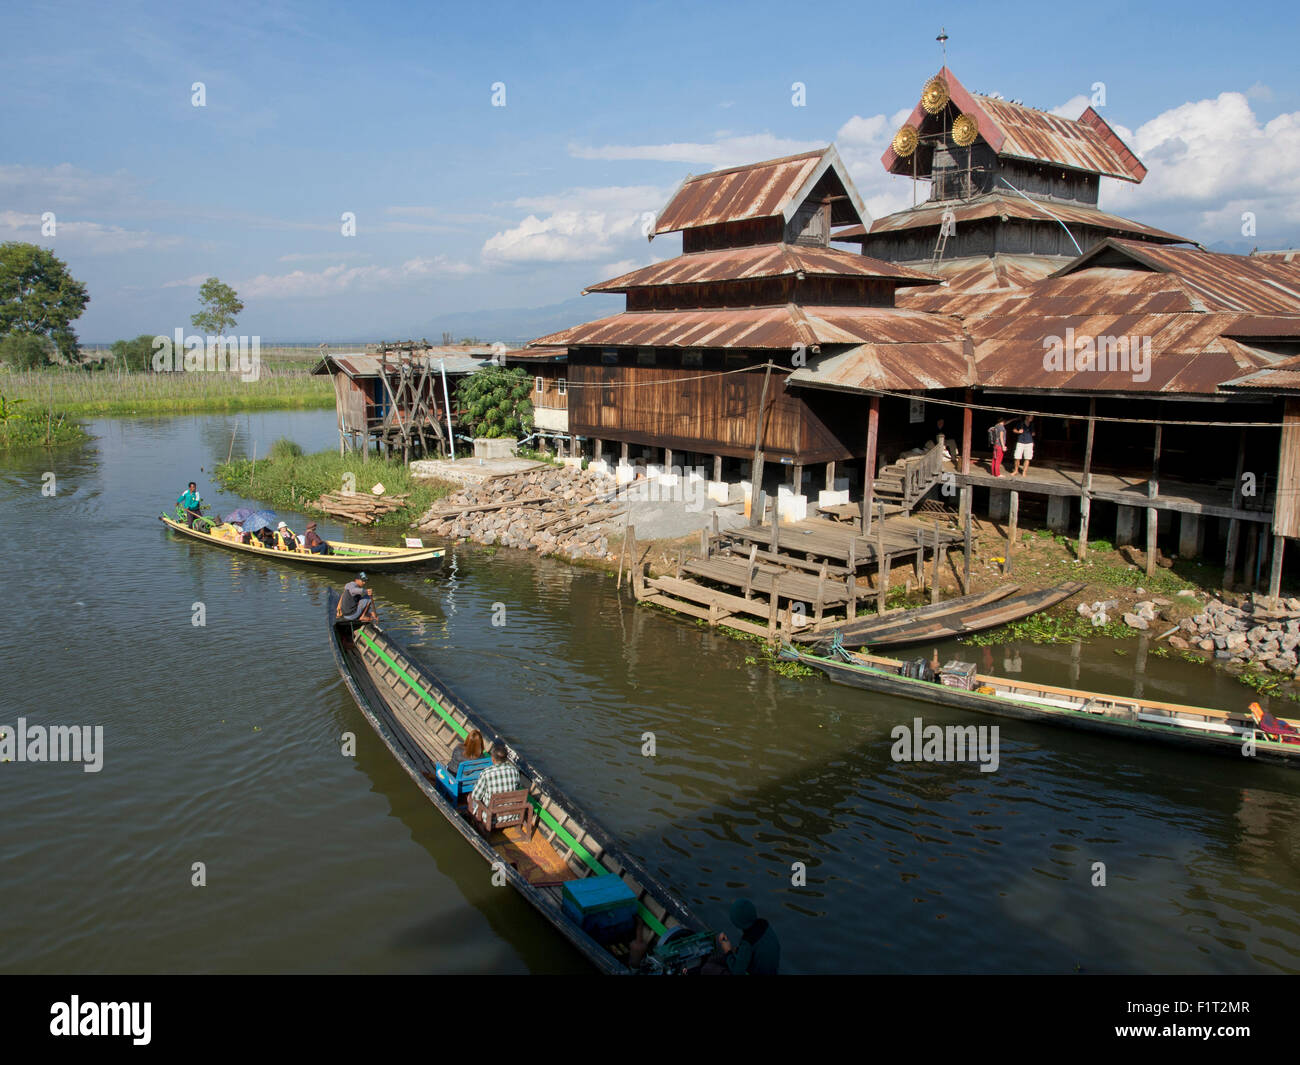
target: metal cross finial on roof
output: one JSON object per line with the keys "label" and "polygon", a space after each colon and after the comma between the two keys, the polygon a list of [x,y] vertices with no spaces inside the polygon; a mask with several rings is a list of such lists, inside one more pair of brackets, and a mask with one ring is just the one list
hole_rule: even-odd
{"label": "metal cross finial on roof", "polygon": [[946,32],[945,28],[941,27],[941,33],[936,38],[937,41],[941,43],[941,45],[943,56],[943,64],[946,68],[946,43],[949,38]]}

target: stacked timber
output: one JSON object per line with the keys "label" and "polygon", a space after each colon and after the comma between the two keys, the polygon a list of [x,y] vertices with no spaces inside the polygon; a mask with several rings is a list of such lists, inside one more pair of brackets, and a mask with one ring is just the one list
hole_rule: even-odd
{"label": "stacked timber", "polygon": [[421,532],[456,540],[520,548],[575,559],[583,558],[602,559],[608,555],[607,523],[626,512],[624,507],[610,502],[617,487],[612,477],[571,467],[544,466],[513,474],[496,477],[453,494],[429,509],[416,523]]}
{"label": "stacked timber", "polygon": [[409,497],[409,493],[389,495],[376,495],[364,492],[339,492],[325,493],[311,505],[319,511],[352,524],[367,525],[373,524],[381,517],[404,508]]}

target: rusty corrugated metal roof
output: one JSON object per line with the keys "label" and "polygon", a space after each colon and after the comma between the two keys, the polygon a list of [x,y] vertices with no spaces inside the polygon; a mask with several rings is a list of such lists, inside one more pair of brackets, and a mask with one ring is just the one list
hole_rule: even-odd
{"label": "rusty corrugated metal roof", "polygon": [[1207,311],[1234,311],[1284,315],[1300,313],[1300,262],[1260,256],[1244,256],[1208,251],[1198,248],[1174,247],[1110,238],[1091,249],[1058,272],[1062,276],[1088,269],[1096,264],[1115,264],[1125,260],[1148,269],[1177,276],[1190,296],[1199,301]]}
{"label": "rusty corrugated metal roof", "polygon": [[[382,359],[379,355],[358,353],[325,356],[310,372],[318,375],[342,372],[350,378],[380,376]],[[403,356],[418,365],[426,364],[432,369],[439,372],[444,368],[449,377],[472,373],[491,360],[489,354],[478,357],[463,354],[463,348],[461,354]],[[396,369],[398,362],[397,356],[391,354],[386,362],[390,373]]]}
{"label": "rusty corrugated metal roof", "polygon": [[798,205],[829,170],[836,174],[844,196],[832,205],[833,223],[866,223],[869,216],[834,146],[830,145],[824,149],[688,177],[681,184],[657,218],[653,235],[731,222],[778,217],[790,218]]}
{"label": "rusty corrugated metal roof", "polygon": [[918,391],[966,386],[974,383],[973,370],[963,338],[944,341],[923,343],[896,342],[859,344],[845,351],[814,356],[806,366],[795,370],[788,378],[789,385],[851,391]]}
{"label": "rusty corrugated metal roof", "polygon": [[941,287],[906,289],[896,295],[896,304],[910,309],[959,314],[963,312],[964,301],[958,297],[973,295],[1005,294],[1024,287],[1049,275],[1067,262],[1064,258],[1030,255],[995,255],[946,260],[917,266],[931,271],[946,282]]}
{"label": "rusty corrugated metal roof", "polygon": [[634,288],[762,279],[802,274],[807,275],[890,279],[901,285],[938,285],[939,279],[907,267],[836,249],[780,244],[768,244],[687,254],[639,269],[588,287],[584,292],[624,292]]}
{"label": "rusty corrugated metal roof", "polygon": [[[969,92],[945,65],[937,74],[947,82],[952,104],[936,115],[930,115],[919,101],[906,122],[926,136],[941,132],[953,109],[976,120],[980,135],[996,154],[1066,167],[1138,183],[1146,176],[1146,168],[1109,125],[1090,107],[1075,121],[1022,105]],[[881,163],[892,173],[911,176],[913,160],[896,156],[891,144],[884,153]],[[918,176],[929,176],[928,168],[917,171]]]}
{"label": "rusty corrugated metal roof", "polygon": [[787,304],[769,307],[626,312],[536,339],[535,344],[576,346],[792,349],[799,344],[808,347],[835,344],[860,344],[867,341],[890,344],[960,343],[963,338],[960,325],[952,319],[895,308],[838,306],[816,307]]}
{"label": "rusty corrugated metal roof", "polygon": [[1081,204],[1030,201],[1020,197],[994,193],[963,201],[931,202],[873,220],[869,228],[857,226],[832,234],[832,240],[864,243],[871,236],[920,228],[939,228],[949,212],[955,224],[995,217],[1038,220],[1085,226],[1144,236],[1154,241],[1172,243],[1193,243],[1186,238]]}

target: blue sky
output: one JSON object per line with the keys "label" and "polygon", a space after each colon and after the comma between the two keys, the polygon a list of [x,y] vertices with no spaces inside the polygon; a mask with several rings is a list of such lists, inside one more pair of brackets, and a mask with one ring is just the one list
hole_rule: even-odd
{"label": "blue sky", "polygon": [[[0,17],[0,238],[49,245],[89,287],[92,300],[78,331],[89,342],[187,327],[200,279],[213,274],[235,285],[247,305],[238,332],[309,341],[422,335],[442,314],[498,308],[540,307],[572,298],[593,281],[680,251],[679,238],[644,241],[640,226],[685,175],[836,142],[874,215],[910,204],[910,182],[884,174],[878,155],[940,61],[936,33],[947,27],[949,65],[967,87],[1076,115],[1097,81],[1106,86],[1104,114],[1152,169],[1142,186],[1103,181],[1102,206],[1210,244],[1273,248],[1300,245],[1300,17],[1294,4],[1051,5],[896,3],[790,4],[297,4],[75,3],[4,9]],[[1240,234],[1245,209],[1256,213],[1257,236]],[[192,107],[192,83],[204,82],[207,106]],[[40,216],[55,212],[55,236],[41,236]],[[356,236],[341,235],[343,212],[356,215]],[[806,85],[806,106],[791,105],[795,81]],[[491,106],[496,82],[505,83],[505,107]]]}

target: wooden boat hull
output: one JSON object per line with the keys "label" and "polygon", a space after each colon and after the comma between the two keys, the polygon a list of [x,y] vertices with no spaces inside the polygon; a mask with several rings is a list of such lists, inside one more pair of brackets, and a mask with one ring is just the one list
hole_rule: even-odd
{"label": "wooden boat hull", "polygon": [[894,614],[865,617],[813,633],[796,633],[793,639],[801,643],[820,643],[839,633],[842,646],[855,647],[873,643],[873,635],[879,631],[891,629],[907,622],[934,619],[957,611],[977,608],[1010,596],[1019,591],[1020,585],[1010,584],[986,591]]}
{"label": "wooden boat hull", "polygon": [[519,754],[428,668],[415,663],[409,651],[374,622],[357,627],[336,623],[337,593],[328,596],[327,621],[333,655],[341,675],[358,708],[397,761],[435,807],[486,863],[503,873],[512,887],[544,916],[597,968],[609,974],[629,974],[628,963],[595,940],[561,911],[561,888],[553,884],[537,886],[508,861],[431,778],[428,767],[434,762],[436,740],[415,721],[432,703],[426,719],[443,728],[453,719],[464,728],[478,728],[487,747],[501,742],[522,776],[530,780],[538,811],[546,811],[536,831],[540,834],[562,826],[550,836],[570,852],[565,860],[573,879],[600,874],[618,876],[636,893],[640,921],[654,933],[651,948],[679,926],[689,931],[701,931],[707,927],[648,872],[613,843],[611,834],[587,814],[578,815],[576,805],[556,787],[545,772]]}
{"label": "wooden boat hull", "polygon": [[[1068,727],[1114,736],[1168,744],[1202,752],[1225,754],[1241,759],[1247,732],[1255,736],[1255,753],[1248,761],[1291,766],[1300,765],[1300,747],[1267,740],[1254,726],[1249,713],[1232,714],[1212,709],[1119,697],[977,675],[976,684],[1024,689],[1021,694],[989,695],[899,675],[892,670],[904,664],[893,659],[856,654],[852,662],[787,648],[782,655],[822,671],[837,683],[924,702],[991,715]],[[1091,700],[1094,708],[1089,710],[1044,704],[1068,702],[1075,698]],[[1186,716],[1186,724],[1142,719],[1176,712]],[[1031,692],[1042,693],[1039,703],[1032,702]],[[1204,719],[1199,732],[1194,723],[1196,718]],[[1231,732],[1212,731],[1221,725]],[[1134,707],[1131,714],[1124,713],[1123,707]]]}
{"label": "wooden boat hull", "polygon": [[393,570],[424,564],[440,565],[445,557],[445,548],[385,548],[339,541],[328,541],[337,553],[330,555],[281,551],[258,545],[247,545],[224,539],[193,529],[164,515],[160,515],[160,520],[171,530],[192,539],[214,546],[279,562],[286,562],[345,572],[351,572],[360,569],[373,572]]}
{"label": "wooden boat hull", "polygon": [[[1072,582],[1064,585],[1003,597],[996,597],[983,604],[961,605],[954,599],[952,610],[895,619],[886,618],[867,626],[860,626],[848,631],[842,630],[841,644],[847,647],[869,646],[873,647],[894,646],[951,639],[1013,622],[1047,609],[1078,593],[1087,585],[1081,582]],[[818,641],[826,641],[834,633],[822,632],[812,637]]]}

